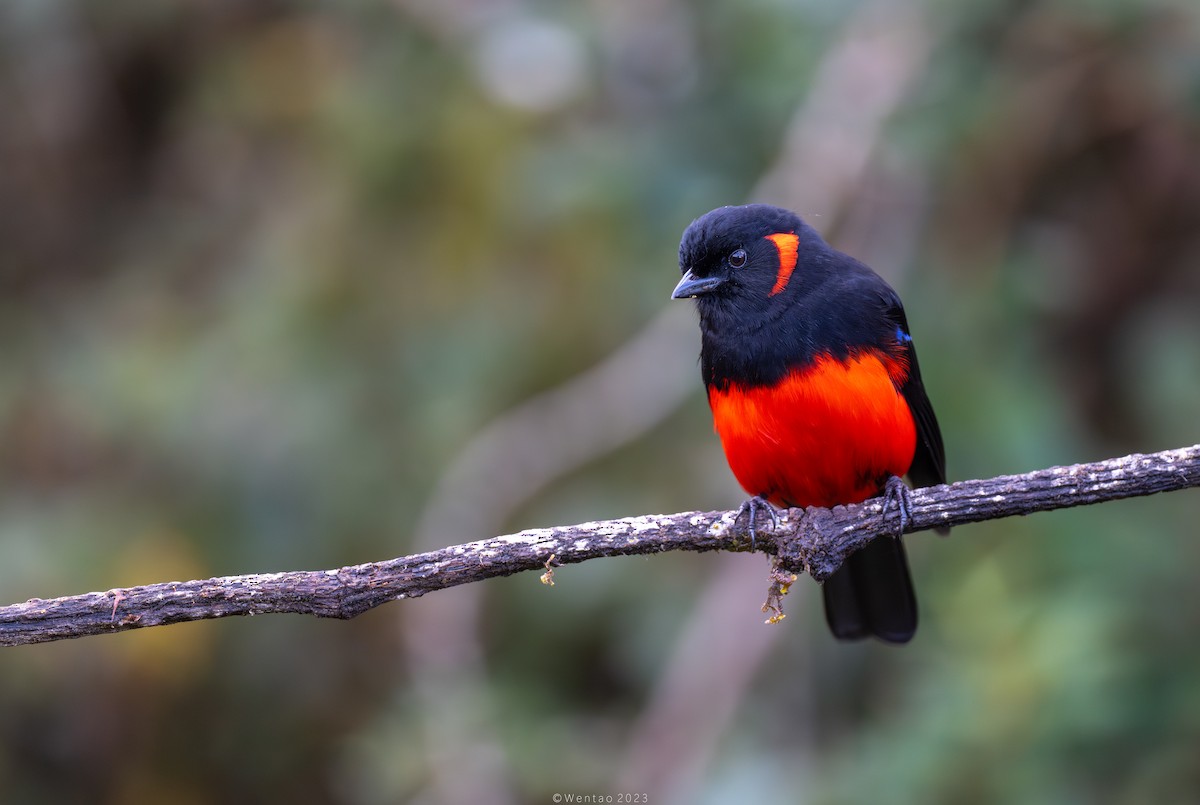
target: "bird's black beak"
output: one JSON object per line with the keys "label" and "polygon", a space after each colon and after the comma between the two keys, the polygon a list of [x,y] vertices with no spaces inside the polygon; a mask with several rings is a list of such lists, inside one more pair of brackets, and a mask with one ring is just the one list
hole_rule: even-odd
{"label": "bird's black beak", "polygon": [[689,268],[684,274],[672,293],[671,299],[680,299],[696,297],[711,292],[724,283],[724,278],[716,276],[701,278],[695,277]]}

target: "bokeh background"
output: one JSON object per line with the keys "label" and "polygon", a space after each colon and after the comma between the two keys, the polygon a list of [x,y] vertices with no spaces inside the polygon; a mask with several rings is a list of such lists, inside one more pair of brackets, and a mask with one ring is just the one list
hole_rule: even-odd
{"label": "bokeh background", "polygon": [[[734,506],[741,499],[713,436],[697,370],[698,337],[690,304],[672,303],[678,236],[691,219],[717,205],[754,200],[793,206],[839,247],[870,263],[902,292],[945,439],[951,478],[979,477],[1194,443],[1200,430],[1200,7],[1189,0],[602,2],[74,2],[41,0],[0,5],[0,593],[6,603],[158,581],[366,562],[525,528],[632,514]],[[677,555],[597,561],[560,569],[553,589],[529,573],[387,606],[347,623],[279,616],[192,624],[4,651],[0,658],[0,799],[4,802],[548,803],[554,794],[647,794],[650,802],[1185,802],[1200,789],[1200,545],[1195,492],[911,536],[924,625],[910,646],[839,645],[823,629],[816,586],[798,583],[779,627],[762,625],[767,563],[761,555]]]}

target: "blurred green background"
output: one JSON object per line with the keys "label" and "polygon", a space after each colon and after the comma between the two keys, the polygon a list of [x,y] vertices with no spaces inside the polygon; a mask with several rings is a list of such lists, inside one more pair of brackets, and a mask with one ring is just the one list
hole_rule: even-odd
{"label": "blurred green background", "polygon": [[[635,514],[733,506],[741,499],[713,436],[696,364],[699,340],[690,304],[669,304],[679,235],[690,220],[717,205],[757,200],[793,206],[838,246],[870,263],[902,292],[946,443],[950,478],[982,477],[1197,442],[1200,389],[1200,7],[1190,0],[986,0],[982,2],[443,2],[85,3],[40,0],[0,5],[0,593],[6,603],[159,581],[365,562],[531,527]],[[816,586],[797,584],[780,627],[762,626],[767,564],[762,556],[671,555],[598,561],[560,569],[553,589],[529,573],[387,606],[347,623],[281,616],[192,624],[4,651],[0,656],[0,802],[550,803],[553,794],[647,794],[650,802],[1186,802],[1200,790],[1200,556],[1194,491],[910,537],[924,625],[908,648],[836,644],[823,628]]]}

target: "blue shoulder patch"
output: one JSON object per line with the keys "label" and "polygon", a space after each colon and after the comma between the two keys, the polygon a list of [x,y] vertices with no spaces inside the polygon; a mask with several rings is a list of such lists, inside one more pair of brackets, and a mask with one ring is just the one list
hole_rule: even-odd
{"label": "blue shoulder patch", "polygon": [[912,336],[906,333],[900,325],[897,325],[895,333],[898,341],[903,344],[907,344],[912,342]]}

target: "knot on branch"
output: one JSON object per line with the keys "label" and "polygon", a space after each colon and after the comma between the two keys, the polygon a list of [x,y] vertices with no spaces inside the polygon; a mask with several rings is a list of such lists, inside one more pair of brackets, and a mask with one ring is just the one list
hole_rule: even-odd
{"label": "knot on branch", "polygon": [[819,582],[824,581],[840,567],[846,557],[826,535],[833,533],[836,526],[834,514],[830,509],[816,508],[802,509],[799,518],[791,518],[795,524],[793,528],[778,534],[775,540],[778,561],[783,568],[794,573],[806,573]]}
{"label": "knot on branch", "polygon": [[886,536],[887,525],[880,519],[871,516],[868,510],[872,508],[881,511],[881,499],[874,499],[865,503],[828,508],[804,508],[794,527],[777,535],[775,541],[777,557],[782,567],[797,573],[804,572],[820,583],[825,581],[839,569],[851,553],[860,549],[877,535]]}

